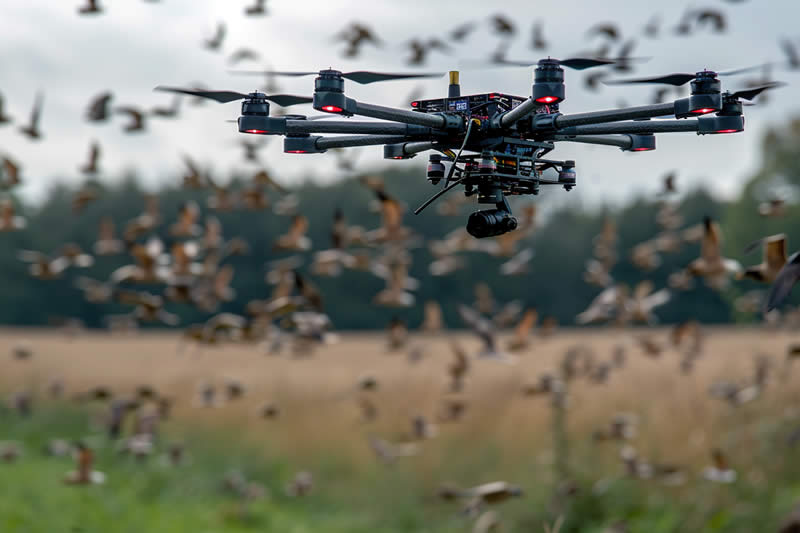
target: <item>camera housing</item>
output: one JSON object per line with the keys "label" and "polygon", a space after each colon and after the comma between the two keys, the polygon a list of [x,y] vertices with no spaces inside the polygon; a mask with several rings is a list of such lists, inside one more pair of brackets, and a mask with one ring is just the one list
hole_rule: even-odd
{"label": "camera housing", "polygon": [[517,219],[508,211],[504,209],[491,209],[474,212],[469,216],[466,228],[468,233],[476,238],[482,238],[496,236],[515,230],[518,225]]}

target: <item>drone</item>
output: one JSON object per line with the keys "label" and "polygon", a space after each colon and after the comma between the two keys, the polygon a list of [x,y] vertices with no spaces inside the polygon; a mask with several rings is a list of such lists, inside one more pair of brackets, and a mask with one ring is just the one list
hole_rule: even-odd
{"label": "drone", "polygon": [[[542,185],[558,185],[569,191],[577,185],[575,161],[544,159],[559,141],[619,147],[624,152],[646,152],[656,149],[655,133],[694,132],[700,135],[737,133],[744,130],[743,104],[764,91],[781,85],[777,82],[736,92],[723,92],[719,76],[744,72],[748,69],[717,73],[709,70],[658,77],[613,81],[606,84],[660,83],[678,86],[691,82],[691,96],[666,103],[572,114],[559,113],[559,105],[565,98],[564,67],[579,70],[613,64],[617,60],[584,58],[557,59],[547,58],[535,62],[506,62],[517,66],[535,66],[531,97],[524,97],[495,92],[462,96],[458,71],[449,72],[448,97],[411,102],[408,110],[361,102],[345,96],[344,80],[362,84],[401,79],[441,77],[444,73],[387,73],[367,71],[343,72],[332,69],[311,72],[247,71],[251,74],[294,77],[315,75],[313,96],[268,95],[258,91],[247,94],[230,91],[211,91],[159,86],[155,89],[214,99],[220,103],[242,100],[239,133],[284,136],[284,152],[295,154],[325,153],[328,149],[375,145],[384,145],[384,159],[407,160],[430,150],[426,177],[434,186],[444,182],[441,189],[415,211],[415,215],[456,186],[463,186],[465,196],[477,195],[478,204],[494,204],[494,208],[472,212],[465,228],[475,239],[496,236],[516,229],[517,223],[506,197],[538,194]],[[309,117],[302,115],[270,116],[270,102],[283,107],[308,103],[325,114]],[[379,121],[319,120],[333,115],[370,117]]]}

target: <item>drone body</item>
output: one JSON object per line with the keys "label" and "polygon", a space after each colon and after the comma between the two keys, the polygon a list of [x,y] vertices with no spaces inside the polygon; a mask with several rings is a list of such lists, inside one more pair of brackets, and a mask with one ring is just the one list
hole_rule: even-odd
{"label": "drone body", "polygon": [[[668,103],[567,115],[559,113],[559,105],[566,96],[563,66],[577,70],[613,64],[615,60],[576,58],[560,60],[548,58],[537,62],[530,98],[496,92],[461,96],[458,72],[451,72],[448,97],[411,102],[409,110],[364,103],[345,96],[344,79],[364,84],[397,79],[439,76],[443,74],[398,74],[361,71],[345,73],[331,69],[315,72],[268,72],[272,75],[297,76],[317,75],[313,97],[251,93],[247,95],[228,91],[198,91],[161,87],[157,89],[208,97],[221,102],[243,99],[238,125],[241,133],[284,136],[285,153],[322,153],[332,148],[383,145],[385,159],[409,159],[429,149],[439,153],[430,154],[427,177],[434,186],[445,180],[442,189],[418,209],[416,213],[459,184],[467,196],[477,195],[478,203],[494,204],[496,208],[471,214],[466,230],[476,238],[500,235],[518,226],[505,197],[509,195],[538,194],[541,185],[559,185],[568,190],[576,186],[575,162],[543,159],[561,141],[617,146],[624,151],[637,152],[655,150],[655,133],[694,132],[700,135],[741,132],[744,128],[741,99],[750,100],[765,90],[779,86],[772,84],[734,93],[722,92],[717,72],[707,71],[646,79],[620,81],[615,83],[665,83],[679,86],[691,82],[691,96]],[[270,101],[284,106],[310,102],[316,110],[346,118],[358,115],[380,120],[376,121],[322,120],[327,115],[308,117],[303,115],[269,116]],[[511,65],[528,66],[532,63],[505,62]],[[669,115],[677,120],[651,120]],[[545,170],[555,170],[546,178]]]}

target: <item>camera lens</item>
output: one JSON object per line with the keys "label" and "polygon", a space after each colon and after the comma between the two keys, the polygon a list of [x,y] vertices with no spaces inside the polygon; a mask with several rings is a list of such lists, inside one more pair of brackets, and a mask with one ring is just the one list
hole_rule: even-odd
{"label": "camera lens", "polygon": [[517,220],[512,214],[505,210],[493,209],[474,212],[470,215],[466,228],[469,234],[476,238],[482,238],[500,235],[507,232],[512,231],[517,228]]}

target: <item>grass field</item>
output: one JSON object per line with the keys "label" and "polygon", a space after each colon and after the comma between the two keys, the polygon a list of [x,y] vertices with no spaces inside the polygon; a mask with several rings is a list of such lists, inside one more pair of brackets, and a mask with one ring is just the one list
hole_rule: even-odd
{"label": "grass field", "polygon": [[[11,411],[0,415],[0,439],[20,442],[25,451],[18,461],[0,465],[0,531],[470,531],[477,521],[460,513],[461,504],[438,499],[437,488],[446,481],[465,487],[501,479],[522,487],[525,496],[495,506],[502,531],[539,531],[563,515],[565,531],[773,531],[800,500],[800,449],[786,445],[787,436],[800,425],[800,371],[784,364],[787,346],[799,338],[789,332],[754,329],[707,330],[702,355],[691,374],[681,374],[679,349],[668,347],[657,357],[645,355],[634,339],[647,335],[667,347],[668,330],[599,330],[559,331],[553,337],[538,339],[512,361],[472,359],[463,392],[451,393],[446,369],[453,359],[450,341],[454,338],[471,353],[478,352],[478,341],[465,335],[412,336],[408,348],[390,352],[381,336],[346,334],[338,344],[318,348],[312,356],[268,355],[254,346],[232,345],[200,349],[181,345],[176,335],[150,333],[128,337],[89,333],[70,339],[55,331],[0,331],[0,388],[6,396],[24,390],[35,394],[33,415],[26,420]],[[96,385],[106,385],[118,396],[130,396],[143,383],[175,401],[174,411],[159,433],[159,451],[143,462],[119,455],[99,424],[108,409],[102,403],[76,403],[71,397]],[[597,361],[608,361],[619,344],[626,345],[626,365],[613,371],[603,385],[581,377],[569,382],[567,410],[554,410],[547,395],[525,396],[520,391],[546,371],[556,372],[568,348],[588,346]],[[639,419],[637,434],[628,443],[650,462],[679,465],[687,481],[678,485],[627,476],[619,457],[623,442],[594,442],[592,432],[607,425],[616,412],[634,413]],[[393,441],[409,440],[412,417],[420,415],[435,422],[445,403],[456,398],[467,406],[463,420],[439,423],[436,437],[419,442],[419,453],[387,465],[378,460],[367,442],[370,435]],[[97,452],[97,468],[108,475],[102,486],[70,487],[60,481],[74,466],[72,458],[47,458],[40,451],[49,438],[86,439]],[[758,399],[737,407],[707,393],[713,381],[750,381],[758,353],[772,361],[768,382]],[[198,383],[222,384],[234,379],[246,387],[244,396],[213,408],[196,407]],[[701,478],[712,448],[723,449],[738,477],[735,483],[721,485]],[[224,479],[233,469],[264,486],[265,494],[248,502],[221,489]],[[284,488],[302,469],[314,474],[314,489],[304,497],[289,497]],[[189,463],[169,468],[159,456],[170,442],[185,443]],[[47,396],[48,384],[57,379],[64,383],[64,399],[54,400]],[[367,397],[378,413],[374,421],[366,422],[358,403]],[[21,361],[10,355],[20,343],[30,347],[32,356]],[[359,391],[358,381],[372,375],[378,384],[375,391]],[[267,403],[279,408],[279,417],[261,418],[258,409]],[[554,465],[564,461],[572,490],[567,491]],[[409,348],[419,348],[424,355],[419,362],[409,362]]]}

